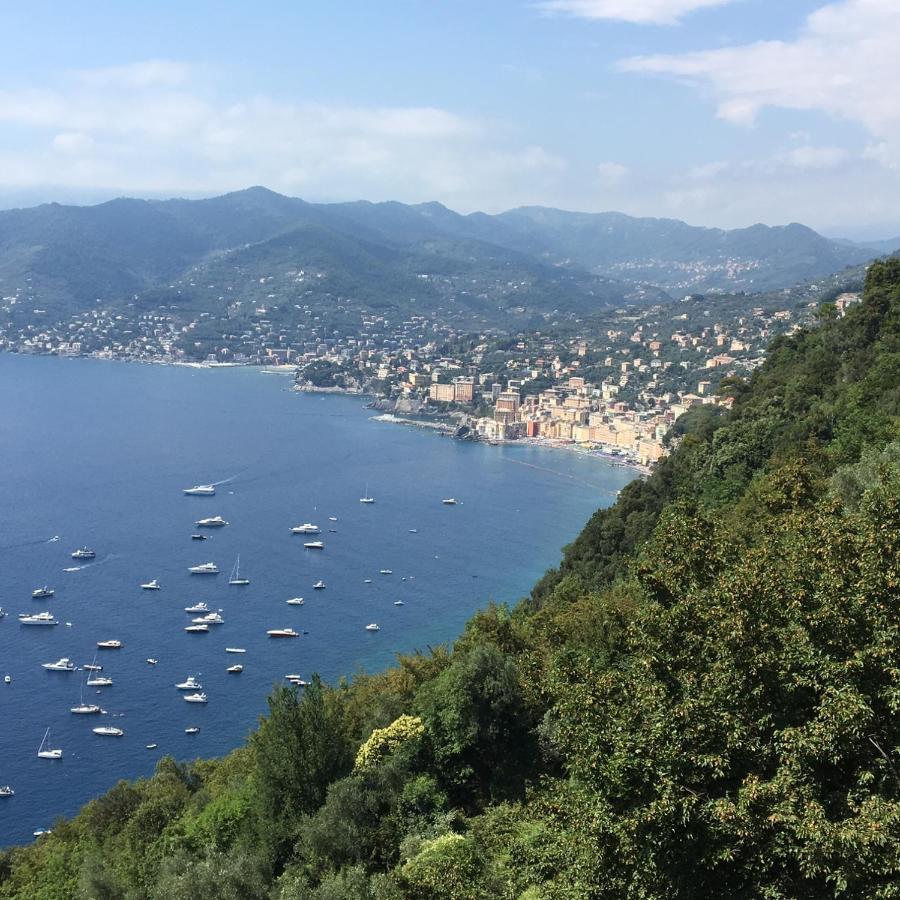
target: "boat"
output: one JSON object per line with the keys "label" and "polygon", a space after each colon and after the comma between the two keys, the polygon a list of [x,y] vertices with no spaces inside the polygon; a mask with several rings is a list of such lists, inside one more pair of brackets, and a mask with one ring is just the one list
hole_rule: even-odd
{"label": "boat", "polygon": [[115,639],[107,640],[101,641],[97,643],[97,647],[101,649],[120,649],[123,645],[122,641]]}
{"label": "boat", "polygon": [[147,658],[146,662],[150,665],[157,665],[158,661],[156,658]]}
{"label": "boat", "polygon": [[218,569],[215,563],[211,562],[206,563],[193,566],[188,569],[189,573],[193,575],[213,575],[218,574]]}
{"label": "boat", "polygon": [[104,666],[93,663],[91,664],[85,664],[81,667],[86,671],[102,671]]}
{"label": "boat", "polygon": [[71,558],[76,559],[93,559],[97,556],[95,551],[86,547],[74,550],[71,554]]}
{"label": "boat", "polygon": [[304,599],[301,597],[296,597],[287,600],[286,603],[289,605],[299,606],[304,604]]}
{"label": "boat", "polygon": [[160,590],[160,586],[157,579],[153,579],[146,583],[141,584],[140,587],[144,590]]}
{"label": "boat", "polygon": [[36,589],[32,591],[32,599],[46,599],[54,596],[55,591],[46,586]]}
{"label": "boat", "polygon": [[242,673],[243,669],[243,665],[238,664],[228,667],[226,671],[229,673],[236,674]]}
{"label": "boat", "polygon": [[63,755],[63,750],[59,748],[55,748],[45,747],[50,729],[48,727],[42,740],[37,754],[39,758],[48,759],[61,759]]}
{"label": "boat", "polygon": [[240,558],[238,554],[229,579],[229,584],[236,586],[244,586],[249,585],[250,581],[248,578],[240,576],[239,566]]}
{"label": "boat", "polygon": [[396,600],[393,605],[398,606],[402,606],[404,605],[404,601],[400,600]]}
{"label": "boat", "polygon": [[408,532],[412,534],[417,534],[417,529],[408,529]]}
{"label": "boat", "polygon": [[195,690],[197,691],[202,690],[202,684],[200,684],[194,676],[188,676],[185,681],[177,684],[174,686],[179,690]]}
{"label": "boat", "polygon": [[364,493],[363,497],[360,498],[360,502],[364,504],[375,504],[375,499],[369,495],[368,489],[368,485],[366,485],[366,489]]}
{"label": "boat", "polygon": [[192,606],[183,608],[186,613],[205,613],[209,611],[208,605],[204,602],[199,602]]}
{"label": "boat", "polygon": [[227,653],[242,654],[246,652],[245,648],[227,647],[225,649],[226,654]]}
{"label": "boat", "polygon": [[183,494],[189,496],[211,496],[215,494],[215,485],[196,485],[183,490]]}
{"label": "boat", "polygon": [[92,729],[93,733],[102,736],[113,736],[120,737],[124,735],[124,731],[122,729],[112,726],[100,726]]}
{"label": "boat", "polygon": [[192,534],[191,537],[192,540],[207,540],[207,536],[202,534]]}
{"label": "boat", "polygon": [[0,619],[1,619],[7,615],[6,611],[1,607],[0,608]]}
{"label": "boat", "polygon": [[363,583],[367,584],[371,584],[372,583],[372,579],[370,578],[366,578]]}
{"label": "boat", "polygon": [[291,628],[285,628],[283,629],[273,629],[266,632],[270,638],[294,638],[299,636],[298,632],[297,632]]}
{"label": "boat", "polygon": [[19,615],[18,619],[21,625],[36,626],[54,626],[60,624],[49,611],[35,614],[30,614],[24,613]]}
{"label": "boat", "polygon": [[380,626],[375,623],[371,623],[365,626],[365,630],[374,632],[380,630]]}
{"label": "boat", "polygon": [[305,523],[299,526],[295,526],[290,529],[292,534],[317,534],[321,532],[319,526],[311,523]]}
{"label": "boat", "polygon": [[77,705],[70,708],[70,712],[74,714],[101,714],[103,711],[99,705],[93,704],[86,704],[82,702]]}
{"label": "boat", "polygon": [[12,681],[12,677],[8,674],[7,673],[4,677],[4,683],[9,685]]}
{"label": "boat", "polygon": [[306,549],[312,549],[323,550],[325,547],[324,542],[320,541],[312,541],[303,543]]}
{"label": "boat", "polygon": [[223,624],[224,620],[218,612],[208,612],[206,615],[192,619],[192,624],[199,625]]}
{"label": "boat", "polygon": [[7,785],[2,785],[4,786],[0,786],[0,797],[10,797],[14,796],[15,792],[11,786]]}
{"label": "boat", "polygon": [[68,672],[75,671],[76,667],[74,663],[68,658],[62,658],[57,661],[52,663],[43,663],[42,667],[50,671],[63,671]]}
{"label": "boat", "polygon": [[456,505],[458,501],[454,498],[446,498],[442,500],[442,504],[447,505]]}
{"label": "boat", "polygon": [[320,590],[325,589],[326,585],[324,581],[320,580],[313,584],[313,589]]}
{"label": "boat", "polygon": [[64,572],[68,573],[81,571],[83,567],[81,566],[74,566],[68,567],[63,569]]}
{"label": "boat", "polygon": [[206,633],[210,630],[208,624],[204,623],[194,623],[184,628],[185,632],[192,633]]}
{"label": "boat", "polygon": [[298,686],[307,686],[308,682],[306,681],[300,676],[296,674],[285,674],[285,679],[293,685]]}
{"label": "boat", "polygon": [[199,733],[200,729],[199,727],[193,726],[184,729],[185,733],[190,735]]}
{"label": "boat", "polygon": [[112,686],[114,682],[112,678],[107,676],[96,676],[86,680],[86,685],[92,687],[105,687]]}
{"label": "boat", "polygon": [[328,517],[329,521],[335,522],[338,521],[337,517],[330,516]]}
{"label": "boat", "polygon": [[379,574],[386,575],[391,575],[393,574],[393,570],[389,569],[381,569]]}
{"label": "boat", "polygon": [[207,528],[215,528],[227,526],[229,523],[221,516],[213,516],[211,517],[202,518],[194,523],[196,527]]}
{"label": "boat", "polygon": [[207,694],[200,692],[192,694],[185,695],[183,699],[189,703],[206,704],[208,701]]}
{"label": "boat", "polygon": [[145,749],[152,750],[152,749],[156,749],[158,747],[158,743],[152,743],[145,745]]}

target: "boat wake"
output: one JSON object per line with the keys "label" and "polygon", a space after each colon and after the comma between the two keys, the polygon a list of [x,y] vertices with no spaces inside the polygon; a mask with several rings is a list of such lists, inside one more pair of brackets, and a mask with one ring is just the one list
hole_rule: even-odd
{"label": "boat wake", "polygon": [[617,492],[610,489],[574,475],[524,461],[515,459],[506,456],[502,458],[508,462],[516,464],[551,474],[577,482],[591,488],[614,496]]}
{"label": "boat wake", "polygon": [[100,560],[97,560],[83,565],[67,567],[62,571],[69,573],[76,572],[100,566],[117,559],[121,558],[121,554],[110,554]]}

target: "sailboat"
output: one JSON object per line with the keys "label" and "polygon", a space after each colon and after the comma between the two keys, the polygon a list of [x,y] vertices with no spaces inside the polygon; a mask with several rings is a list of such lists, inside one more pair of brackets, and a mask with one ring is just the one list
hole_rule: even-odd
{"label": "sailboat", "polygon": [[48,727],[41,743],[37,754],[39,758],[50,759],[61,759],[63,755],[63,750],[58,748],[54,749],[47,747],[45,748],[50,729]]}
{"label": "sailboat", "polygon": [[250,581],[248,578],[240,578],[239,566],[240,558],[238,555],[230,576],[229,581],[229,585],[244,586],[249,585]]}
{"label": "sailboat", "polygon": [[375,504],[375,499],[369,495],[368,489],[368,485],[366,483],[366,489],[364,495],[360,498],[360,502],[366,504]]}
{"label": "sailboat", "polygon": [[[80,698],[79,704],[70,708],[70,712],[74,714],[101,714],[103,711],[99,705],[93,704],[85,704],[83,694],[84,683],[82,683]],[[94,670],[98,668],[102,669],[102,666],[98,667],[93,663],[90,668]],[[96,661],[96,653],[95,658]]]}

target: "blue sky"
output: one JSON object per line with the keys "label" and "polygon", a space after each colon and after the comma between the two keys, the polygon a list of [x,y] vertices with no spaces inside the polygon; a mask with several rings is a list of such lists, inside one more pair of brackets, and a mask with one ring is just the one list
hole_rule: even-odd
{"label": "blue sky", "polygon": [[36,1],[0,7],[3,65],[0,71],[0,206],[55,200],[90,202],[113,196],[205,196],[258,183],[309,200],[439,200],[460,211],[496,211],[526,203],[675,217],[699,224],[728,226],[802,221],[836,235],[889,236],[900,233],[900,27],[898,0],[499,0],[328,0],[259,3],[189,2],[59,4]]}

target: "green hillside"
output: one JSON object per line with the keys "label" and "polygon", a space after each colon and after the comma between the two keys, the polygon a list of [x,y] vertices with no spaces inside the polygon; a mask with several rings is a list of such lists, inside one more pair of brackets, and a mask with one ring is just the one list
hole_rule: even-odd
{"label": "green hillside", "polygon": [[841,319],[826,304],[816,328],[776,342],[752,380],[726,382],[734,409],[695,408],[675,428],[676,449],[646,481],[632,482],[612,508],[597,513],[530,597],[514,608],[490,607],[473,618],[453,647],[402,657],[394,669],[333,686],[273,690],[268,713],[246,746],[219,760],[183,764],[165,758],[151,779],[118,785],[32,846],[0,854],[0,898],[191,898],[277,898],[281,900],[564,900],[679,898],[900,898],[900,259],[873,264],[862,302]]}

